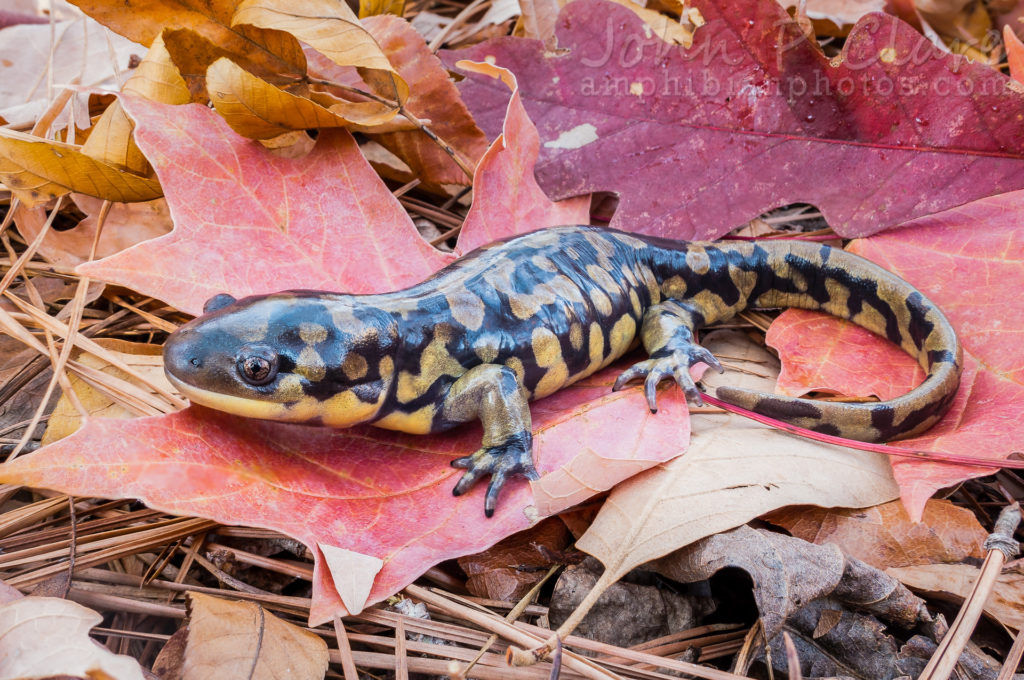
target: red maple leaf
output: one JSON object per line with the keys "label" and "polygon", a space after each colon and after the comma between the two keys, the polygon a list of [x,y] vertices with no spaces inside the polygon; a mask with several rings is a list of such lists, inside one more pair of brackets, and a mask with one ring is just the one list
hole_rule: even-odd
{"label": "red maple leaf", "polygon": [[[502,37],[442,56],[451,65],[456,59],[489,60],[517,75],[528,114],[537,122],[543,148],[536,172],[541,185],[555,199],[595,191],[617,191],[621,200],[611,226],[672,238],[713,239],[772,208],[799,201],[817,205],[836,232],[846,237],[863,236],[985,196],[1024,187],[1024,97],[1019,86],[993,68],[939,50],[909,26],[888,15],[870,14],[859,22],[846,39],[841,62],[834,67],[775,0],[697,0],[692,4],[704,18],[690,49],[665,43],[628,9],[604,0],[579,0],[564,6],[558,21],[558,54],[548,53],[541,41]],[[459,83],[461,92],[479,124],[491,136],[499,128],[506,92],[491,80],[471,76]]]}
{"label": "red maple leaf", "polygon": [[[543,477],[531,487],[521,480],[508,484],[493,519],[483,517],[482,484],[464,497],[452,498],[451,490],[460,474],[448,462],[479,448],[481,430],[470,426],[442,436],[409,436],[365,427],[341,431],[253,421],[195,407],[167,416],[130,420],[92,419],[76,434],[0,467],[0,479],[88,496],[138,497],[156,509],[283,531],[307,543],[315,554],[313,625],[389,596],[438,561],[473,552],[647,468],[683,452],[689,437],[688,410],[681,393],[670,389],[660,399],[658,416],[651,416],[639,391],[610,392],[617,371],[609,369],[532,406],[536,460]],[[366,163],[346,131],[324,131],[311,155],[295,161],[272,156],[257,143],[237,137],[214,112],[196,105],[173,107],[131,98],[123,103],[136,122],[136,139],[158,173],[176,223],[173,232],[82,268],[88,275],[126,285],[190,311],[198,311],[208,296],[226,291],[239,296],[291,287],[322,287],[359,292],[387,290],[414,283],[455,258],[425,245],[402,209]],[[556,204],[547,199],[533,180],[532,167],[537,155],[537,133],[513,94],[503,135],[484,155],[477,169],[475,201],[461,232],[459,249],[548,225],[586,221],[587,198]]]}

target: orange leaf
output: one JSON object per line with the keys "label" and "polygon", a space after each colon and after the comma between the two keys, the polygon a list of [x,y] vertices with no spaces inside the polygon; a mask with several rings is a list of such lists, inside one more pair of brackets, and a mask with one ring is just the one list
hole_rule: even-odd
{"label": "orange leaf", "polygon": [[855,388],[850,392],[843,392],[844,396],[859,397],[875,396],[881,400],[888,400],[906,393],[924,381],[925,374],[917,362],[893,343],[878,343],[878,336],[852,323],[807,310],[787,309],[772,323],[766,336],[766,343],[787,357],[778,379],[777,388],[780,393],[790,396],[801,396],[813,391],[835,392],[833,385],[846,385]]}
{"label": "orange leaf", "polygon": [[762,519],[783,527],[793,535],[816,544],[835,543],[846,553],[881,569],[923,564],[959,562],[967,558],[984,559],[982,545],[988,534],[971,511],[954,505],[948,501],[931,499],[926,503],[921,522],[913,522],[899,500],[865,509],[829,509],[811,506],[796,506],[772,512]]}

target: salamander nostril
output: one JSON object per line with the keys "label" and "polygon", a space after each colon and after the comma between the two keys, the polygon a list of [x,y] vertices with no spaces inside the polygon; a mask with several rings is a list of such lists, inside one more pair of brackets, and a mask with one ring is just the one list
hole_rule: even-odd
{"label": "salamander nostril", "polygon": [[202,361],[197,357],[192,357],[189,361],[189,363],[192,367],[197,368],[201,367],[202,363]]}

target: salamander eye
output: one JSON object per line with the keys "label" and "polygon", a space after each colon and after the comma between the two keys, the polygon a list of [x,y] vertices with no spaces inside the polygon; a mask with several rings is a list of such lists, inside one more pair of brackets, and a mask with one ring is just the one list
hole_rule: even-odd
{"label": "salamander eye", "polygon": [[271,349],[265,345],[246,345],[239,352],[236,358],[236,366],[241,377],[249,384],[255,386],[265,385],[273,380],[278,372],[278,355]]}

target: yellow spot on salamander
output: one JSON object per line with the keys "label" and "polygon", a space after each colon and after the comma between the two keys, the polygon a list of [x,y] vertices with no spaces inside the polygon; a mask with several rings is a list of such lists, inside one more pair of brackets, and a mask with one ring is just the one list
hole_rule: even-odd
{"label": "yellow spot on salamander", "polygon": [[564,362],[558,361],[555,365],[550,367],[543,377],[538,382],[533,392],[533,398],[538,399],[552,394],[565,385],[568,379],[568,368]]}
{"label": "yellow spot on salamander", "polygon": [[578,351],[582,348],[583,342],[583,333],[581,324],[577,322],[573,322],[570,328],[569,337],[570,343],[574,350]]}
{"label": "yellow spot on salamander", "polygon": [[326,366],[324,360],[316,350],[310,346],[306,346],[302,350],[297,358],[295,372],[311,382],[317,382],[323,379],[326,373]]}
{"label": "yellow spot on salamander", "polygon": [[522,385],[524,382],[525,373],[523,365],[520,359],[516,357],[510,357],[505,361],[505,365],[516,373],[518,383]]}
{"label": "yellow spot on salamander", "polygon": [[609,357],[618,357],[625,353],[629,348],[636,336],[636,322],[633,317],[627,314],[621,317],[613,326],[609,334],[610,348]]}
{"label": "yellow spot on salamander", "polygon": [[589,328],[589,352],[591,368],[601,365],[604,359],[605,340],[602,328],[597,322],[592,322]]}
{"label": "yellow spot on salamander", "polygon": [[353,381],[359,380],[367,374],[368,366],[366,359],[360,354],[356,352],[349,352],[342,364],[341,369],[348,380]]}
{"label": "yellow spot on salamander", "polygon": [[635,315],[639,317],[642,315],[642,306],[638,295],[635,289],[630,289],[629,294],[631,305]]}
{"label": "yellow spot on salamander", "polygon": [[324,425],[335,427],[346,427],[371,420],[379,411],[386,392],[382,389],[375,403],[365,402],[357,396],[350,390],[345,390],[323,402],[320,406],[322,410],[321,418]]}
{"label": "yellow spot on salamander", "polygon": [[445,295],[453,318],[457,322],[469,330],[476,331],[481,327],[485,314],[485,305],[481,298],[467,289]]}
{"label": "yellow spot on salamander", "polygon": [[435,330],[435,337],[424,349],[420,358],[420,374],[414,374],[408,371],[403,371],[399,374],[396,396],[400,402],[407,403],[423,395],[442,376],[451,376],[456,377],[463,374],[465,370],[461,365],[448,351],[445,345],[450,334],[450,330],[443,326],[437,326]]}
{"label": "yellow spot on salamander", "polygon": [[319,324],[306,322],[299,323],[299,336],[302,341],[310,345],[320,343],[326,340],[328,335],[327,329],[323,326]]}
{"label": "yellow spot on salamander", "polygon": [[686,254],[686,264],[689,269],[700,275],[706,274],[710,269],[710,259],[706,251],[703,247],[691,245]]}
{"label": "yellow spot on salamander", "polygon": [[550,329],[539,327],[534,329],[531,340],[532,342],[532,347],[537,365],[543,367],[550,367],[562,360],[561,346],[558,338]]}

